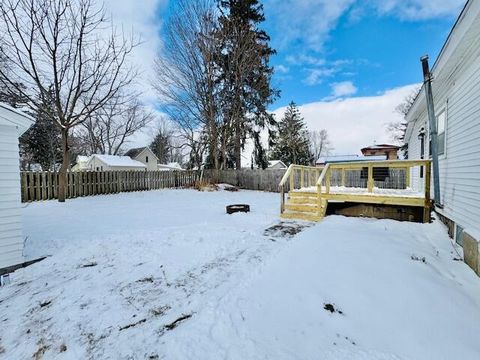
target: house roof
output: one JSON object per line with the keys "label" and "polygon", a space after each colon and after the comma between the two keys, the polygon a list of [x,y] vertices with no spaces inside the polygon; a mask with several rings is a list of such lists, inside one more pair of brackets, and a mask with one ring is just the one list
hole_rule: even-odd
{"label": "house roof", "polygon": [[90,158],[90,156],[78,155],[77,154],[76,161],[77,163],[82,162],[88,162]]}
{"label": "house roof", "polygon": [[93,154],[90,158],[89,163],[94,158],[98,159],[107,165],[113,167],[126,167],[147,168],[144,164],[138,161],[132,159],[128,156],[108,155],[97,154]]}
{"label": "house roof", "polygon": [[128,150],[125,154],[125,156],[128,156],[132,158],[133,159],[135,158],[143,152],[143,151],[148,150],[158,159],[155,154],[151,151],[149,147],[140,147],[136,148],[133,148]]}
{"label": "house roof", "polygon": [[279,164],[283,167],[287,168],[286,164],[283,161],[279,160],[271,160],[267,163],[269,163],[269,167],[274,167],[274,166]]}
{"label": "house roof", "polygon": [[0,124],[2,120],[8,125],[13,125],[20,129],[21,133],[25,132],[30,126],[34,124],[35,120],[30,116],[17,109],[14,108],[4,103],[0,103]]}
{"label": "house roof", "polygon": [[355,154],[353,155],[339,155],[327,156],[323,156],[318,159],[316,163],[319,164],[333,163],[346,162],[369,161],[377,161],[386,160],[386,155],[376,156],[360,156]]}
{"label": "house roof", "polygon": [[[463,8],[445,41],[430,71],[438,84],[439,80],[439,75],[443,72],[447,77],[457,63],[462,61],[464,52],[471,44],[464,40],[468,32],[473,28],[475,23],[477,23],[476,28],[478,32],[480,17],[480,2],[471,0],[468,0]],[[413,127],[412,125],[418,118],[414,115],[418,110],[419,106],[425,107],[425,88],[423,84],[406,116],[408,122],[406,132],[406,138],[408,138]],[[474,34],[470,36],[475,38],[478,34]],[[453,59],[456,61],[448,61]]]}
{"label": "house roof", "polygon": [[163,164],[158,164],[158,166],[160,169],[171,170],[184,170],[180,165],[179,163],[175,162],[169,162],[171,163]]}
{"label": "house roof", "polygon": [[392,149],[400,149],[400,146],[388,144],[373,144],[375,145],[368,146],[361,149],[362,153],[365,150],[373,150]]}

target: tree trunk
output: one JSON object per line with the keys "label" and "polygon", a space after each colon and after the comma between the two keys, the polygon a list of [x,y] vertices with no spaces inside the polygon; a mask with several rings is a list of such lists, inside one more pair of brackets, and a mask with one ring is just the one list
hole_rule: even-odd
{"label": "tree trunk", "polygon": [[237,119],[235,123],[235,136],[234,149],[235,163],[235,167],[237,170],[241,169],[241,146],[240,119]]}
{"label": "tree trunk", "polygon": [[67,181],[67,173],[70,166],[70,158],[68,142],[68,129],[61,128],[62,143],[63,159],[62,164],[59,170],[59,177],[58,200],[60,202],[65,202],[66,197]]}

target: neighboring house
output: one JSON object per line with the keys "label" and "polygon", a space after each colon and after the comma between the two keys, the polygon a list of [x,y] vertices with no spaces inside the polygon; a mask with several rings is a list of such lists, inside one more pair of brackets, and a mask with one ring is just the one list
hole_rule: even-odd
{"label": "neighboring house", "polygon": [[288,168],[284,162],[280,160],[271,160],[270,159],[269,164],[267,169],[286,169]]}
{"label": "neighboring house", "polygon": [[72,171],[84,171],[89,170],[88,165],[90,158],[89,156],[78,155],[76,158],[76,164],[72,167]]}
{"label": "neighboring house", "polygon": [[128,156],[134,160],[138,161],[144,164],[149,171],[158,170],[158,158],[149,147],[141,147],[139,148],[135,148],[131,149],[125,153],[125,156]]}
{"label": "neighboring house", "polygon": [[19,111],[0,102],[0,211],[0,274],[8,272],[8,268],[24,263],[23,250],[24,239],[22,234],[20,185],[19,137],[34,123],[33,119]]}
{"label": "neighboring house", "polygon": [[398,158],[398,152],[400,148],[399,146],[386,144],[376,144],[371,146],[365,147],[361,149],[362,154],[369,157],[374,156],[386,156],[387,161],[388,160],[397,160]]}
{"label": "neighboring house", "polygon": [[[432,88],[438,133],[439,175],[441,207],[436,207],[436,211],[448,226],[450,235],[464,248],[465,261],[480,275],[480,261],[478,240],[480,242],[480,0],[470,0],[466,4],[449,35],[431,71],[433,75]],[[423,87],[407,114],[407,127],[405,141],[408,145],[408,159],[430,158],[429,128],[426,104],[425,90]],[[423,174],[421,170],[412,173],[412,184],[419,184]],[[419,63],[419,73],[421,68]]]}
{"label": "neighboring house", "polygon": [[319,158],[316,162],[316,166],[323,166],[328,163],[352,162],[367,161],[377,161],[386,160],[386,155],[376,156],[361,156],[354,154],[352,155],[341,155],[323,156]]}
{"label": "neighboring house", "polygon": [[127,170],[142,171],[146,170],[146,165],[138,161],[132,159],[128,156],[107,155],[93,154],[90,158],[87,164],[88,170],[97,171],[118,171]]}
{"label": "neighboring house", "polygon": [[165,171],[183,171],[184,169],[176,162],[171,162],[167,164],[158,164],[158,170]]}

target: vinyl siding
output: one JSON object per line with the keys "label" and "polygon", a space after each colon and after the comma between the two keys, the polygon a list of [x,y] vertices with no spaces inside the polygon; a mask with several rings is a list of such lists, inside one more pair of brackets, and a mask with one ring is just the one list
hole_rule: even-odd
{"label": "vinyl siding", "polygon": [[[480,15],[460,43],[457,50],[439,72],[434,74],[433,88],[435,111],[440,112],[444,107],[446,110],[446,153],[439,157],[441,201],[444,207],[440,212],[472,233],[480,234]],[[412,130],[408,139],[408,146],[409,158],[414,159],[419,158],[420,152],[420,142],[417,138],[419,129],[427,123],[427,117],[425,102],[421,102],[413,115],[409,113]],[[429,153],[427,140],[425,154]]]}
{"label": "vinyl siding", "polygon": [[21,229],[20,198],[19,152],[18,149],[18,130],[14,127],[0,125],[0,227],[0,268],[6,267],[18,264],[24,261],[23,254],[23,238]]}

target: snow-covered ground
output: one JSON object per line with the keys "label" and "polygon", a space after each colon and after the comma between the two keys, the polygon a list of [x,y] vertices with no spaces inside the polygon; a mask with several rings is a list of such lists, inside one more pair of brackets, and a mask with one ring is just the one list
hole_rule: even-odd
{"label": "snow-covered ground", "polygon": [[[13,359],[389,359],[478,359],[480,355],[478,332],[480,321],[480,281],[458,257],[442,225],[438,223],[428,225],[332,216],[317,224],[294,222],[281,223],[278,218],[278,194],[246,191],[198,192],[194,190],[165,190],[81,198],[62,204],[53,201],[29,204],[23,211],[26,240],[26,255],[30,258],[51,254],[46,260],[12,274],[12,284],[0,289],[0,358]],[[233,203],[249,203],[252,212],[226,215],[224,206]]]}

